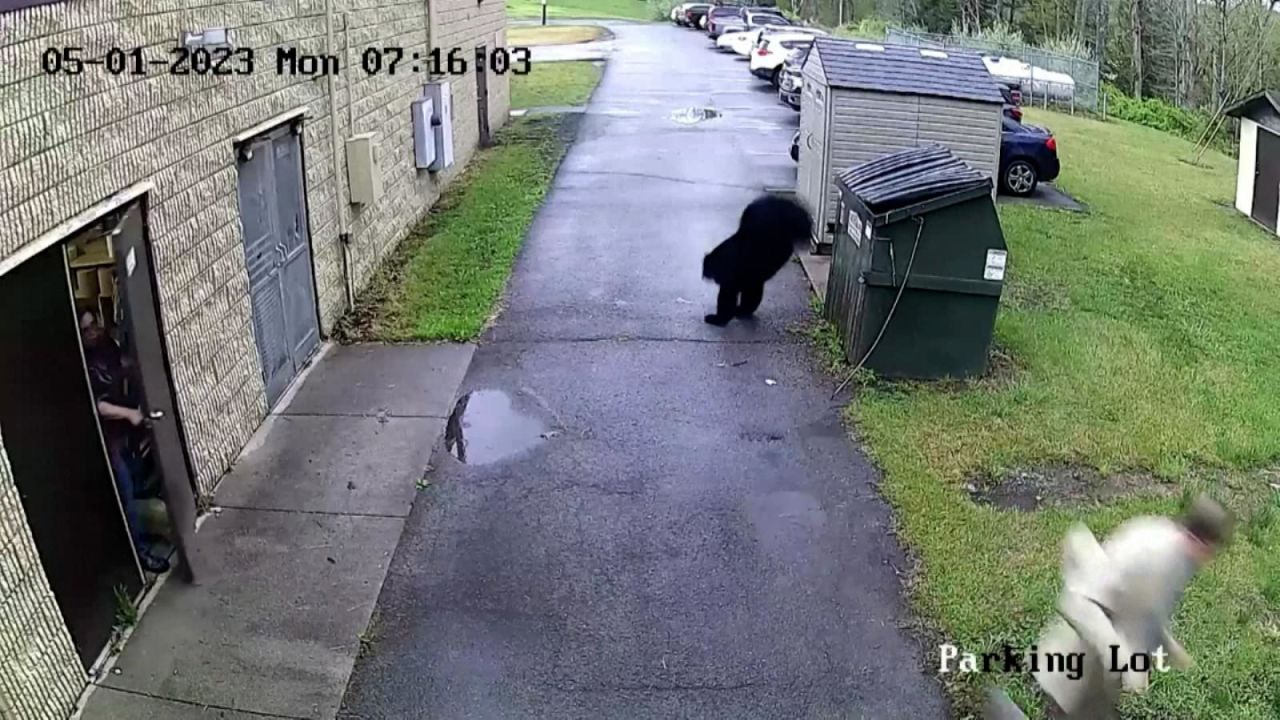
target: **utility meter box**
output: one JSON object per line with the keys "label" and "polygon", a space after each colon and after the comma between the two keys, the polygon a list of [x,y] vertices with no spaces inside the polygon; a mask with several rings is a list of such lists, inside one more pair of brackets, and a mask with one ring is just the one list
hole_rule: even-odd
{"label": "utility meter box", "polygon": [[417,100],[412,103],[413,138],[414,145],[415,163],[417,169],[429,169],[435,161],[437,155],[435,135],[432,123],[434,112],[434,100],[428,97]]}
{"label": "utility meter box", "polygon": [[425,88],[426,97],[431,100],[433,107],[433,116],[431,122],[435,143],[435,159],[427,168],[432,171],[438,171],[452,166],[454,159],[452,135],[453,120],[450,81],[441,80],[427,84]]}
{"label": "utility meter box", "polygon": [[346,143],[346,155],[350,203],[370,206],[378,201],[382,193],[382,175],[379,165],[376,143],[377,133],[372,132],[351,136]]}

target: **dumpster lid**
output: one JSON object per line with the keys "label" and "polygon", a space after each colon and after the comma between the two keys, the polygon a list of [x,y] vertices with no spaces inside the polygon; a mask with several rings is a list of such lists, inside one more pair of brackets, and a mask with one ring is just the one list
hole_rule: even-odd
{"label": "dumpster lid", "polygon": [[948,149],[937,145],[929,145],[892,153],[845,170],[837,176],[840,183],[851,192],[874,214],[880,215],[943,197],[980,189],[990,191],[992,181],[952,154]]}

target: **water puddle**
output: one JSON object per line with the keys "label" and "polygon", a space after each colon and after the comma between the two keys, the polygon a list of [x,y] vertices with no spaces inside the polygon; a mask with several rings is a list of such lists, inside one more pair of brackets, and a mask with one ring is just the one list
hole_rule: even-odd
{"label": "water puddle", "polygon": [[483,465],[494,463],[528,450],[551,436],[546,425],[538,419],[517,410],[510,395],[500,390],[486,389],[468,393],[459,399],[447,422],[444,441],[448,452],[464,464]]}
{"label": "water puddle", "polygon": [[677,123],[686,124],[693,124],[720,117],[722,113],[714,108],[708,107],[688,107],[671,112],[671,119]]}

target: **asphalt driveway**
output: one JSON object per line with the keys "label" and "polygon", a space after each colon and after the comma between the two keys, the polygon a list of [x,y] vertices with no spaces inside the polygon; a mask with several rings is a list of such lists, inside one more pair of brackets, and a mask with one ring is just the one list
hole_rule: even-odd
{"label": "asphalt driveway", "polygon": [[[906,620],[897,570],[906,564],[890,532],[890,511],[875,490],[875,471],[843,429],[826,379],[794,326],[808,317],[808,290],[799,266],[791,263],[768,288],[757,320],[720,329],[703,324],[716,290],[700,279],[700,257],[732,230],[744,205],[767,186],[794,186],[795,166],[786,154],[797,118],[735,58],[710,51],[702,34],[661,25],[620,24],[605,75],[517,264],[504,313],[479,346],[463,387],[464,401],[424,481],[384,586],[367,650],[358,663],[343,706],[345,718],[786,718],[942,718],[948,715],[940,686],[925,672],[921,649],[901,627]],[[692,124],[675,119],[683,108],[715,107],[718,117]]]}

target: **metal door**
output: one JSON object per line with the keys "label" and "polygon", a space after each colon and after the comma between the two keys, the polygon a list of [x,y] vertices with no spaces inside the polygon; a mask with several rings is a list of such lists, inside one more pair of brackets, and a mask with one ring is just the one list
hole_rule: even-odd
{"label": "metal door", "polygon": [[255,337],[262,363],[268,406],[274,405],[320,344],[307,219],[300,136],[301,125],[285,126],[248,141],[239,148],[239,203],[250,289]]}
{"label": "metal door", "polygon": [[483,45],[475,47],[475,63],[477,83],[477,107],[479,130],[479,143],[481,147],[487,147],[491,145],[491,134],[489,114],[489,96],[487,84],[487,48]]}
{"label": "metal door", "polygon": [[1259,126],[1257,134],[1257,149],[1252,217],[1257,221],[1272,231],[1277,230],[1278,216],[1280,212],[1280,136]]}
{"label": "metal door", "polygon": [[162,475],[166,506],[174,529],[174,541],[180,555],[182,571],[188,581],[196,580],[200,565],[195,538],[196,503],[183,433],[177,417],[175,396],[156,297],[156,288],[145,219],[145,204],[136,203],[126,210],[120,226],[121,231],[114,239],[117,262],[116,275],[131,352],[138,371],[142,401],[156,461]]}
{"label": "metal door", "polygon": [[[83,667],[88,669],[109,641],[115,620],[115,589],[120,586],[132,600],[144,585],[109,466],[86,370],[63,245],[57,243],[0,278],[0,370],[0,434],[10,466],[0,476],[11,472],[40,560]],[[20,563],[9,566],[13,574],[0,579],[6,592],[21,577],[37,571]],[[2,511],[13,517],[14,508]]]}

